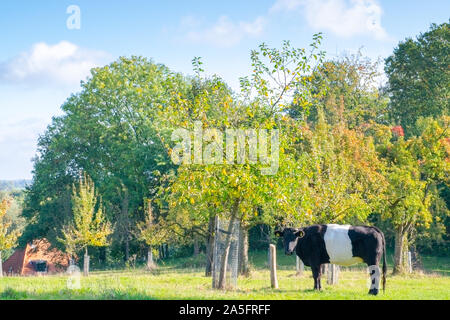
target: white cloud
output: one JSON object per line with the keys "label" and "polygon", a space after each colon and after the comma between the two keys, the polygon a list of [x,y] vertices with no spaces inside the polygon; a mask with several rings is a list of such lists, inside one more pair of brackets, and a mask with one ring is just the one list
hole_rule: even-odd
{"label": "white cloud", "polygon": [[105,52],[83,49],[74,44],[67,41],[62,41],[54,45],[50,45],[43,42],[34,44],[30,50],[19,54],[8,61],[0,62],[0,82],[10,84],[23,84],[35,86],[39,86],[45,84],[55,84],[59,86],[73,86],[77,85],[88,76],[91,68],[101,65],[109,57]]}
{"label": "white cloud", "polygon": [[227,16],[221,16],[212,26],[206,27],[201,26],[199,22],[193,17],[184,17],[181,24],[182,28],[189,30],[185,33],[185,37],[188,41],[196,43],[206,43],[221,47],[229,47],[237,44],[246,38],[258,36],[263,32],[265,24],[265,19],[262,17],[258,17],[253,21],[246,21],[234,22]]}
{"label": "white cloud", "polygon": [[350,37],[360,35],[370,35],[380,40],[385,40],[389,38],[381,23],[382,8],[376,0],[277,0],[273,7],[271,8],[270,12],[285,11],[297,11],[303,13],[308,24],[313,28],[320,31],[329,31],[341,37]]}

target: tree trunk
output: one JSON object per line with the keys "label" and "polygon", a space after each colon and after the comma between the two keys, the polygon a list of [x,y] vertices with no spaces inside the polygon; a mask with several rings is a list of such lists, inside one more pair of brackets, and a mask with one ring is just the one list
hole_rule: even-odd
{"label": "tree trunk", "polygon": [[99,252],[99,259],[102,265],[102,266],[106,266],[107,254],[107,248],[105,247],[100,247]]}
{"label": "tree trunk", "polygon": [[159,254],[159,258],[160,260],[164,259],[164,255],[163,246],[162,243],[159,247],[158,254]]}
{"label": "tree trunk", "polygon": [[2,251],[0,251],[0,278],[3,277],[3,273],[2,260]]}
{"label": "tree trunk", "polygon": [[304,271],[304,264],[302,260],[297,256],[296,257],[296,275],[298,276],[302,276]]}
{"label": "tree trunk", "polygon": [[149,245],[148,249],[147,266],[148,270],[152,270],[155,269],[156,266],[154,262],[152,249]]}
{"label": "tree trunk", "polygon": [[84,271],[84,276],[89,276],[89,267],[90,261],[89,261],[90,259],[88,254],[88,250],[86,246],[85,250],[84,261],[83,273]]}
{"label": "tree trunk", "polygon": [[130,227],[129,220],[129,193],[127,188],[122,184],[122,190],[123,194],[121,198],[121,221],[120,221],[122,237],[125,241],[124,251],[125,255],[124,259],[126,263],[128,261],[130,257],[129,242],[129,231]]}
{"label": "tree trunk", "polygon": [[194,254],[193,252],[194,257],[199,255],[200,253],[200,245],[198,239],[194,239]]}
{"label": "tree trunk", "polygon": [[125,261],[128,261],[129,259],[129,255],[130,257],[129,252],[130,252],[129,245],[128,235],[126,235],[125,246]]}
{"label": "tree trunk", "polygon": [[218,289],[222,290],[226,289],[226,275],[228,260],[229,253],[232,237],[234,227],[234,223],[237,216],[239,205],[239,201],[236,201],[234,205],[233,204],[232,212],[225,242],[225,249],[222,257],[221,258],[220,273],[219,278]]}
{"label": "tree trunk", "polygon": [[408,250],[407,235],[403,227],[397,227],[395,234],[395,241],[394,264],[394,273],[396,274],[403,273],[407,271],[407,254]]}
{"label": "tree trunk", "polygon": [[249,268],[249,261],[248,252],[249,244],[248,240],[249,235],[248,232],[248,228],[242,227],[241,228],[241,233],[242,231],[239,241],[239,273],[244,276],[248,277],[250,273]]}
{"label": "tree trunk", "polygon": [[208,231],[206,247],[206,259],[205,276],[209,277],[210,276],[212,275],[213,253],[214,249],[214,235],[215,221],[215,217],[210,217],[208,227]]}

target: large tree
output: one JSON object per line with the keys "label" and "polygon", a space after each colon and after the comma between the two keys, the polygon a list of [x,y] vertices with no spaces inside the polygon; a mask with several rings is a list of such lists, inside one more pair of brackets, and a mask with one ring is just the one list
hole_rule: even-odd
{"label": "large tree", "polygon": [[[307,116],[307,120],[314,123],[318,121],[318,114],[319,110],[323,111],[326,122],[333,127],[344,121],[351,130],[371,120],[385,123],[389,121],[387,112],[387,106],[388,100],[381,87],[381,75],[379,71],[380,60],[374,62],[367,58],[362,56],[361,51],[356,54],[344,56],[336,59],[323,62],[314,73],[312,78],[313,88],[313,92],[320,93],[322,90],[324,94],[318,95],[314,101]],[[289,112],[294,118],[303,116],[304,114],[301,104],[292,104]]]}
{"label": "large tree", "polygon": [[440,25],[432,24],[429,31],[419,35],[416,40],[409,38],[399,44],[392,55],[386,59],[385,70],[388,77],[388,90],[390,97],[390,112],[394,122],[400,124],[405,130],[407,138],[417,133],[414,129],[415,123],[421,116],[425,117],[429,116],[436,117],[449,114],[450,108],[450,35],[449,22]]}
{"label": "large tree", "polygon": [[419,225],[428,228],[433,219],[432,214],[437,212],[430,207],[434,197],[440,196],[432,190],[439,184],[449,185],[449,175],[450,171],[449,158],[449,143],[448,138],[449,122],[448,117],[443,117],[438,121],[431,118],[420,119],[416,125],[420,135],[406,139],[398,126],[393,128],[381,125],[373,125],[370,129],[375,138],[380,156],[386,163],[386,169],[384,175],[388,182],[388,186],[383,196],[379,210],[382,212],[383,217],[389,219],[395,230],[395,247],[394,272],[399,273],[406,271],[407,253],[411,240],[411,235]]}
{"label": "large tree", "polygon": [[136,223],[144,219],[143,198],[153,198],[156,188],[160,185],[159,176],[173,166],[157,134],[157,109],[164,108],[175,90],[179,95],[183,93],[184,80],[181,75],[173,73],[166,67],[141,57],[122,58],[104,67],[93,69],[91,77],[82,84],[82,91],[68,98],[62,107],[64,114],[55,118],[44,134],[39,139],[37,156],[35,160],[33,182],[27,192],[24,214],[30,222],[23,238],[24,242],[37,237],[48,237],[54,244],[56,238],[61,237],[61,228],[71,215],[71,188],[81,170],[90,175],[102,197],[109,219],[119,226],[114,231],[112,244],[117,256],[127,259],[132,248],[138,248],[139,243],[133,236]]}
{"label": "large tree", "polygon": [[349,129],[344,121],[334,126],[329,125],[326,121],[323,112],[319,109],[316,126],[303,128],[303,137],[298,145],[296,161],[291,169],[292,181],[287,185],[288,189],[286,193],[293,209],[283,213],[284,222],[294,225],[301,223],[365,223],[369,215],[376,210],[380,197],[386,186],[386,181],[382,174],[384,166],[378,157],[373,141],[370,137],[365,137],[361,130]]}
{"label": "large tree", "polygon": [[[166,190],[168,194],[167,202],[169,211],[184,212],[194,212],[198,215],[207,214],[219,215],[232,221],[238,220],[245,228],[258,214],[258,208],[265,206],[276,206],[279,200],[277,192],[278,186],[286,182],[281,176],[283,170],[278,166],[285,163],[285,159],[293,156],[288,152],[291,148],[293,136],[290,131],[297,129],[283,113],[292,100],[307,102],[309,93],[310,76],[322,55],[317,49],[321,39],[320,35],[316,35],[310,52],[292,47],[289,42],[285,42],[280,50],[268,47],[264,44],[251,53],[253,72],[251,76],[241,79],[241,95],[231,94],[224,83],[217,77],[206,81],[212,81],[215,85],[208,87],[200,86],[193,99],[179,99],[177,96],[172,108],[164,110],[166,117],[162,117],[170,123],[167,127],[183,129],[187,137],[191,131],[208,130],[203,139],[208,145],[205,150],[197,149],[194,141],[194,160],[192,164],[190,151],[182,157],[184,164],[178,168],[176,177]],[[239,139],[225,142],[224,135],[227,129],[244,129],[265,130],[266,136],[247,136],[248,141],[238,146]],[[224,254],[220,258],[220,274],[218,287],[224,290],[226,269],[234,223],[230,223],[227,232]],[[265,157],[250,154],[252,148],[257,146],[256,142],[259,137],[258,147],[269,147],[269,155]],[[210,148],[218,151],[219,155],[214,152],[213,162],[196,163],[197,156],[211,154]],[[249,159],[233,158],[236,148],[248,149]],[[226,159],[220,153],[226,149]],[[181,151],[170,149],[173,153]],[[232,154],[232,159],[227,158]]]}

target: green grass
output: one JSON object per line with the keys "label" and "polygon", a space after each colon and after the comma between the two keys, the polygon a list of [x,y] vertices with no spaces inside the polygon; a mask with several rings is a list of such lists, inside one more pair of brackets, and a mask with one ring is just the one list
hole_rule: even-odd
{"label": "green grass", "polygon": [[81,279],[81,289],[75,290],[69,290],[66,285],[67,277],[61,276],[29,277],[8,277],[0,280],[0,299],[7,299],[284,299],[422,299],[441,299],[448,300],[450,296],[450,278],[432,275],[397,276],[388,278],[386,292],[375,297],[367,295],[368,285],[368,278],[364,271],[347,271],[341,272],[339,284],[333,286],[323,283],[323,292],[318,292],[311,290],[313,281],[309,273],[297,278],[292,270],[280,270],[278,274],[280,290],[270,289],[269,271],[254,271],[251,277],[239,279],[237,290],[223,292],[211,289],[211,280],[203,275],[201,271],[193,271],[181,273],[175,271],[165,272],[158,275],[153,275],[140,270],[115,272],[93,272],[90,277]]}
{"label": "green grass", "polygon": [[279,255],[278,260],[279,269],[278,271],[279,289],[270,289],[269,272],[266,267],[267,255],[261,252],[251,255],[252,273],[250,278],[241,277],[238,281],[238,289],[223,292],[211,289],[211,278],[204,276],[203,270],[199,268],[202,262],[201,258],[173,259],[161,264],[157,273],[149,273],[142,269],[106,271],[95,271],[88,278],[81,277],[81,289],[71,291],[66,285],[68,277],[64,275],[32,277],[5,277],[0,280],[0,299],[247,299],[361,299],[369,299],[373,300],[384,299],[433,299],[450,300],[450,277],[448,277],[448,258],[436,258],[424,259],[424,265],[434,266],[443,273],[417,274],[402,276],[392,276],[389,271],[386,292],[374,297],[367,294],[369,278],[363,265],[359,265],[354,268],[342,268],[339,284],[332,286],[326,284],[326,279],[322,280],[322,292],[312,291],[313,281],[310,270],[307,269],[302,277],[295,276],[295,258]]}

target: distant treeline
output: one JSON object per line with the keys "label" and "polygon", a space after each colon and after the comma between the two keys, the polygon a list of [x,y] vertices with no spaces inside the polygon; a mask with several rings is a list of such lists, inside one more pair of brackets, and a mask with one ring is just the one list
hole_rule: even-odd
{"label": "distant treeline", "polygon": [[0,180],[0,191],[10,191],[18,189],[25,189],[25,187],[31,183],[31,180],[27,180],[23,179],[25,180]]}

